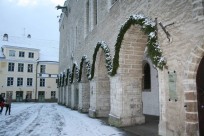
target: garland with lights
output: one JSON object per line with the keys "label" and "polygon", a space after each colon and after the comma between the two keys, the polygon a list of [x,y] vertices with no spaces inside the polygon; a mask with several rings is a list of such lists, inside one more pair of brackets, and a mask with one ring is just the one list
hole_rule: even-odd
{"label": "garland with lights", "polygon": [[[95,48],[93,56],[93,62],[91,67],[90,61],[87,58],[87,56],[83,56],[81,60],[80,66],[79,70],[78,67],[76,63],[75,62],[72,68],[72,74],[71,72],[68,74],[70,83],[73,83],[74,71],[75,69],[76,75],[76,81],[80,82],[81,80],[82,70],[84,61],[85,61],[86,67],[86,74],[89,80],[93,79],[94,76],[95,64],[97,53],[100,47],[102,48],[105,54],[106,60],[106,66],[109,75],[114,76],[117,72],[117,70],[119,66],[119,55],[122,42],[125,34],[130,27],[131,25],[135,25],[136,24],[141,26],[141,30],[147,35],[148,35],[147,43],[147,47],[145,51],[146,51],[151,60],[155,67],[156,67],[162,70],[163,68],[166,64],[166,62],[163,56],[162,57],[162,52],[158,43],[157,38],[157,34],[156,23],[153,21],[143,16],[144,15],[136,14],[138,15],[134,15],[130,16],[128,20],[123,24],[117,37],[116,43],[115,46],[115,54],[113,60],[113,62],[110,53],[110,51],[107,45],[104,41],[100,42],[98,42]],[[57,82],[61,82],[60,78]]]}

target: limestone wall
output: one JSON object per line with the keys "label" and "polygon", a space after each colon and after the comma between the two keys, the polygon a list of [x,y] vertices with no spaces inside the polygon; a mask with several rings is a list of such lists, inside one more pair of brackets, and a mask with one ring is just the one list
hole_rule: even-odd
{"label": "limestone wall", "polygon": [[[59,73],[72,66],[74,61],[79,64],[83,55],[87,55],[87,57],[92,63],[92,57],[94,52],[94,48],[98,41],[104,41],[108,44],[113,58],[115,52],[114,47],[120,27],[127,19],[131,14],[143,14],[147,17],[153,19],[157,18],[158,22],[162,23],[166,30],[170,35],[168,40],[166,33],[158,23],[158,40],[164,55],[167,61],[167,66],[162,71],[158,69],[160,118],[159,131],[160,135],[198,135],[198,122],[196,105],[197,107],[197,99],[191,99],[196,93],[196,83],[195,79],[198,65],[203,55],[204,33],[203,5],[199,4],[203,2],[202,0],[180,0],[182,1],[174,0],[169,1],[163,0],[136,0],[119,0],[113,5],[110,7],[107,0],[102,0],[98,1],[98,24],[94,26],[86,33],[87,22],[86,7],[86,1],[74,1],[70,0],[69,3],[70,12],[62,20],[60,28],[60,64]],[[126,80],[128,86],[128,78],[126,79],[116,74],[115,76],[110,78],[111,86],[111,106],[110,113],[119,113],[123,114],[125,103],[129,101],[130,96],[122,94],[124,85],[120,80]],[[176,71],[177,74],[176,89],[178,100],[169,100],[169,83],[168,72],[172,71]],[[141,86],[141,79],[137,78],[140,80],[136,80],[136,88],[138,88],[138,98],[141,99],[141,88],[137,86]],[[97,98],[90,96],[90,103],[97,102]],[[90,88],[91,92],[95,86],[93,81]],[[127,114],[131,114],[132,110],[126,109]],[[121,56],[119,60],[123,60],[126,56]],[[119,72],[125,70],[125,69],[119,67]],[[138,65],[143,59],[138,59],[140,62],[136,62]],[[137,100],[140,102],[134,95],[132,98]],[[89,10],[90,17],[93,11]],[[184,108],[186,104],[188,108]],[[74,55],[71,57],[71,52]],[[118,104],[118,107],[113,105]],[[140,73],[142,69],[138,71]],[[90,9],[92,5],[90,4]],[[135,31],[133,31],[133,36]]]}

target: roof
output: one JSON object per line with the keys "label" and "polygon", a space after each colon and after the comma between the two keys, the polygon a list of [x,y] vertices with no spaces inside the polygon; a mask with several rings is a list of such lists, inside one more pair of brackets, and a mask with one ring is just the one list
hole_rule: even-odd
{"label": "roof", "polygon": [[[0,47],[7,46],[13,46],[27,48],[35,49],[39,49],[40,51],[40,56],[39,61],[59,61],[59,42],[57,41],[52,40],[36,39],[31,38],[23,37],[12,36],[8,35],[8,41],[3,41],[3,35],[1,35],[2,38],[0,40]],[[0,57],[3,57],[2,51],[0,51]]]}

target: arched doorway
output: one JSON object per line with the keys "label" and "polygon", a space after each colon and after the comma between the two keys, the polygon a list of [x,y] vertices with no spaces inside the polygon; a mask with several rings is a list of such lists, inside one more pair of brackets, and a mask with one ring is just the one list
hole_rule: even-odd
{"label": "arched doorway", "polygon": [[203,136],[204,134],[204,81],[203,83],[204,79],[204,57],[203,57],[198,68],[196,79],[197,90],[197,94],[198,108],[198,114],[199,124],[199,128],[200,136]]}
{"label": "arched doorway", "polygon": [[142,91],[142,96],[143,110],[143,114],[147,115],[158,116],[159,116],[160,112],[159,111],[159,88],[158,77],[158,73],[156,69],[153,66],[151,62],[151,60],[146,57],[144,58],[143,67],[143,74]]}

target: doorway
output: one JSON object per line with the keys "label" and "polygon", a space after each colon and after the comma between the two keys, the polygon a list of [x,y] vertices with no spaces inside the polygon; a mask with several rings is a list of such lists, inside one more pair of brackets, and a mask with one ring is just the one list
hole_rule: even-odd
{"label": "doorway", "polygon": [[40,102],[44,102],[45,100],[45,92],[43,91],[39,91],[38,94],[38,101]]}
{"label": "doorway", "polygon": [[23,91],[16,91],[16,102],[22,102],[23,100]]}
{"label": "doorway", "polygon": [[204,134],[204,82],[203,84],[204,78],[204,57],[203,57],[198,68],[196,79],[197,89],[197,93],[198,109],[199,124],[199,128],[200,136],[203,136]]}

